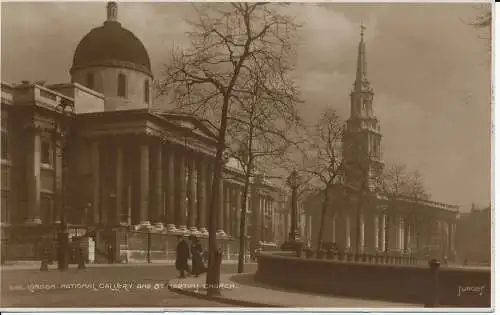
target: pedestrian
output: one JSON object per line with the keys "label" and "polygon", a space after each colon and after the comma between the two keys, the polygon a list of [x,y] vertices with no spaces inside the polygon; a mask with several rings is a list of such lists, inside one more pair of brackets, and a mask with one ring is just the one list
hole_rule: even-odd
{"label": "pedestrian", "polygon": [[201,274],[207,271],[206,265],[205,265],[203,257],[203,250],[201,244],[196,236],[193,236],[191,240],[191,245],[192,267],[192,273],[197,277]]}
{"label": "pedestrian", "polygon": [[175,262],[176,268],[180,274],[180,278],[185,278],[186,276],[185,274],[186,270],[191,275],[191,271],[188,262],[189,257],[190,259],[190,253],[189,246],[186,240],[185,236],[178,236],[178,243],[176,249],[176,264]]}

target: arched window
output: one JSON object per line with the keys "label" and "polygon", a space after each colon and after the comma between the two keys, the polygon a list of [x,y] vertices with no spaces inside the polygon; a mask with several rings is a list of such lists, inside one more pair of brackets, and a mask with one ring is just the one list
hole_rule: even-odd
{"label": "arched window", "polygon": [[92,73],[87,73],[86,82],[86,86],[91,89],[94,89],[94,74]]}
{"label": "arched window", "polygon": [[125,75],[120,73],[118,76],[118,80],[117,95],[121,97],[126,97],[126,77]]}
{"label": "arched window", "polygon": [[144,83],[144,101],[145,103],[149,103],[150,95],[150,93],[149,80],[145,80]]}

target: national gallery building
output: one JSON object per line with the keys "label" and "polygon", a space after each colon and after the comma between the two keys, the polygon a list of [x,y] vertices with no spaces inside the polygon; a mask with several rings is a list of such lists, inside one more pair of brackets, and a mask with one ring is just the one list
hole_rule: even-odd
{"label": "national gallery building", "polygon": [[[63,221],[69,225],[88,229],[98,227],[127,227],[133,230],[153,230],[166,235],[194,234],[206,239],[208,222],[208,207],[212,183],[217,132],[207,123],[192,115],[152,111],[153,77],[148,53],[141,41],[118,22],[116,2],[107,5],[107,19],[102,25],[91,30],[76,47],[70,72],[71,83],[48,85],[41,83],[2,84],[1,105],[1,159],[2,179],[1,206],[2,238],[9,238],[7,230],[14,232],[17,227],[27,233],[44,230],[46,234]],[[249,200],[247,228],[251,243],[278,241],[285,241],[286,198],[283,192],[270,184],[261,176],[253,181]],[[229,161],[225,170],[221,192],[217,199],[217,236],[224,242],[227,255],[237,253],[240,211],[243,198],[243,173],[233,161]],[[124,242],[119,237],[107,235],[106,242],[115,242],[117,256]]]}

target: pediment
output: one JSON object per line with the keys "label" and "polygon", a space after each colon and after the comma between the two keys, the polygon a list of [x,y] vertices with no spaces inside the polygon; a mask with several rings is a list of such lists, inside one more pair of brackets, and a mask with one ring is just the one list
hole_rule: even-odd
{"label": "pediment", "polygon": [[217,131],[215,127],[211,126],[209,122],[202,119],[193,115],[186,114],[182,113],[175,113],[167,112],[158,114],[171,123],[179,126],[183,128],[189,129],[198,134],[209,138],[216,139],[217,137]]}

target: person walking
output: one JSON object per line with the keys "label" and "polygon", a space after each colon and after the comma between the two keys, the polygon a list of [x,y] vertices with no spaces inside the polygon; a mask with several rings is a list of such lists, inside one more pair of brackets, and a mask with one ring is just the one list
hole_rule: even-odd
{"label": "person walking", "polygon": [[184,236],[179,236],[178,239],[178,243],[176,249],[176,260],[175,265],[180,274],[180,278],[184,278],[186,277],[185,273],[187,270],[188,274],[191,274],[191,271],[189,267],[188,260],[190,257],[190,253],[189,246]]}
{"label": "person walking", "polygon": [[205,272],[207,268],[206,267],[204,263],[203,254],[203,250],[201,244],[196,236],[192,236],[191,240],[191,244],[192,266],[192,271],[195,277],[197,277],[201,274]]}

